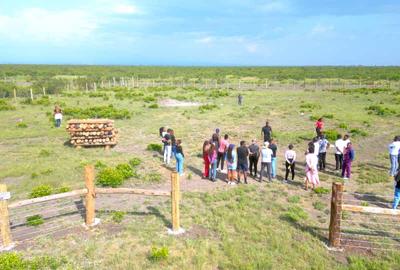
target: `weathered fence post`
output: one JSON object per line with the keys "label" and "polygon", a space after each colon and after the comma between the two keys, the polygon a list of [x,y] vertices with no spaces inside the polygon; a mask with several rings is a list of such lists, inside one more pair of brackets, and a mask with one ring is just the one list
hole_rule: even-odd
{"label": "weathered fence post", "polygon": [[92,165],[86,165],[85,168],[85,182],[87,190],[86,196],[85,201],[86,199],[85,209],[86,207],[86,215],[85,224],[87,227],[91,227],[95,226],[99,223],[99,219],[95,219],[95,197],[94,172],[94,166]]}
{"label": "weathered fence post", "polygon": [[330,223],[329,230],[329,246],[333,248],[340,248],[341,243],[340,242],[340,236],[341,230],[340,226],[341,224],[342,206],[343,188],[343,184],[341,183],[333,183],[332,186],[331,209]]}
{"label": "weathered fence post", "polygon": [[17,101],[17,97],[16,88],[14,88],[14,100],[15,104]]}
{"label": "weathered fence post", "polygon": [[8,207],[8,203],[7,201],[10,197],[10,193],[7,192],[7,186],[4,184],[0,184],[0,229],[2,242],[2,246],[0,247],[0,251],[5,251],[10,250],[16,245],[12,242],[12,238],[11,234],[9,216]]}
{"label": "weathered fence post", "polygon": [[185,230],[180,227],[180,213],[179,209],[180,197],[180,187],[179,176],[177,172],[176,171],[171,173],[171,193],[172,223],[172,230],[169,230],[169,234],[177,235],[185,232]]}
{"label": "weathered fence post", "polygon": [[33,91],[31,87],[30,89],[30,95],[32,102],[33,100]]}
{"label": "weathered fence post", "polygon": [[43,95],[44,96],[46,96],[46,91],[45,87],[42,87]]}

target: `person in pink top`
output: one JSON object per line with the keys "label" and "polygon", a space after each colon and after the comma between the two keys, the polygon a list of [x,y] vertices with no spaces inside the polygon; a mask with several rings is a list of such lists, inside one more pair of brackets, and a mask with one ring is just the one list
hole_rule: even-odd
{"label": "person in pink top", "polygon": [[217,157],[217,168],[219,167],[219,163],[220,165],[221,171],[224,171],[224,165],[225,161],[226,153],[228,149],[229,143],[229,138],[228,134],[225,134],[224,138],[220,140]]}
{"label": "person in pink top", "polygon": [[208,157],[210,166],[211,166],[211,170],[209,176],[211,181],[215,182],[216,181],[217,171],[217,150],[215,142],[210,145]]}
{"label": "person in pink top", "polygon": [[318,158],[314,153],[314,146],[313,144],[309,144],[308,150],[306,154],[306,165],[305,170],[306,174],[305,183],[305,189],[308,190],[308,184],[311,183],[312,185],[312,189],[313,189],[319,185],[320,181],[319,182],[318,167],[317,169],[318,163]]}
{"label": "person in pink top", "polygon": [[322,131],[324,127],[324,124],[322,116],[321,118],[319,118],[315,124],[316,132],[318,137],[320,137],[322,135]]}

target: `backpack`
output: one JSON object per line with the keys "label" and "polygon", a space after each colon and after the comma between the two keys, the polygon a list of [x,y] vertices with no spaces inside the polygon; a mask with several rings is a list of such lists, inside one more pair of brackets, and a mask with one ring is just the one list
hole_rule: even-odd
{"label": "backpack", "polygon": [[350,153],[349,154],[350,160],[353,161],[354,161],[355,157],[355,153],[354,149],[351,149]]}

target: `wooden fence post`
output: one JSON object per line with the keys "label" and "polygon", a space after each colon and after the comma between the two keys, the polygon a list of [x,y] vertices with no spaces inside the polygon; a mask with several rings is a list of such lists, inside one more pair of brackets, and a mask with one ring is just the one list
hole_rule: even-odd
{"label": "wooden fence post", "polygon": [[30,95],[32,102],[33,100],[33,91],[31,87],[30,89]]}
{"label": "wooden fence post", "polygon": [[85,206],[86,210],[86,214],[85,225],[88,227],[92,227],[98,224],[99,220],[95,218],[95,196],[94,175],[94,166],[92,165],[86,165],[85,168],[85,182],[87,190],[86,197],[86,204]]}
{"label": "wooden fence post", "polygon": [[180,187],[179,176],[177,172],[176,171],[171,173],[171,189],[172,219],[172,230],[169,230],[169,234],[177,235],[186,232],[180,226],[180,213],[179,209],[180,197]]}
{"label": "wooden fence post", "polygon": [[2,245],[0,249],[2,251],[10,250],[15,246],[12,240],[9,217],[8,206],[9,193],[7,193],[7,186],[4,184],[0,184],[0,191],[1,195],[0,202],[0,228],[2,243]]}
{"label": "wooden fence post", "polygon": [[341,183],[333,183],[332,186],[331,209],[330,223],[329,230],[329,246],[333,248],[340,248],[340,236],[341,230],[340,226],[341,224],[342,206],[343,188],[343,184]]}
{"label": "wooden fence post", "polygon": [[14,88],[14,100],[15,104],[17,101],[17,97],[16,88]]}

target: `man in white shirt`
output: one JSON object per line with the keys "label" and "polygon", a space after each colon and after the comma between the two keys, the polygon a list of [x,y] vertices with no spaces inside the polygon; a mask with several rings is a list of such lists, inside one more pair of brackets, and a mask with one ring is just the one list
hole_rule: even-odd
{"label": "man in white shirt", "polygon": [[398,157],[400,149],[400,136],[396,136],[393,141],[388,147],[389,151],[391,165],[390,170],[390,174],[393,178],[397,173],[399,167],[398,158]]}
{"label": "man in white shirt", "polygon": [[267,169],[267,174],[269,181],[272,181],[272,168],[271,164],[272,160],[273,152],[269,147],[269,142],[265,142],[264,145],[261,150],[261,165],[260,178],[260,182],[262,182],[262,178],[265,170],[266,167]]}
{"label": "man in white shirt", "polygon": [[318,157],[319,155],[320,141],[319,137],[315,137],[313,140],[314,148],[314,154]]}
{"label": "man in white shirt", "polygon": [[336,166],[336,170],[341,170],[342,168],[343,160],[343,156],[344,150],[347,144],[342,138],[342,135],[338,134],[337,139],[335,142],[335,156]]}

